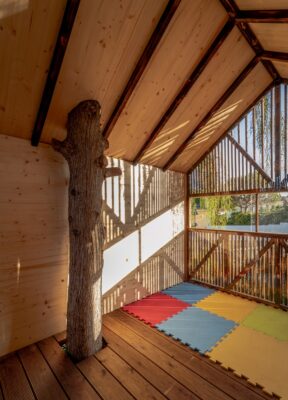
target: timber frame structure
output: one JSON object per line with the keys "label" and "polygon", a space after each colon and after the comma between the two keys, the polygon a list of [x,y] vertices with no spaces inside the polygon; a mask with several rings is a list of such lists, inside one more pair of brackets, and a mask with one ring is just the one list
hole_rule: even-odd
{"label": "timber frame structure", "polygon": [[[62,326],[64,318],[63,306],[66,298],[61,285],[67,285],[67,274],[60,276],[55,259],[63,266],[62,274],[68,264],[67,242],[68,226],[62,227],[63,211],[69,215],[70,235],[86,256],[90,277],[94,276],[97,287],[95,291],[85,268],[75,273],[72,297],[77,303],[84,289],[90,289],[89,300],[81,304],[77,312],[88,304],[81,328],[84,332],[91,313],[101,314],[101,282],[104,248],[118,243],[122,237],[131,235],[140,252],[135,257],[141,266],[143,225],[182,204],[184,229],[155,255],[167,258],[161,265],[163,275],[168,260],[175,275],[185,281],[192,281],[288,310],[288,234],[262,232],[258,209],[263,195],[288,192],[288,9],[282,0],[267,0],[265,9],[259,9],[262,0],[42,0],[31,0],[0,6],[0,57],[6,62],[0,77],[0,135],[4,163],[6,148],[19,146],[19,159],[14,156],[16,182],[10,183],[3,168],[7,189],[0,200],[8,210],[2,215],[8,238],[0,235],[0,243],[8,256],[0,265],[13,280],[15,294],[9,305],[17,303],[16,312],[22,308],[19,304],[22,261],[19,248],[27,239],[20,228],[16,217],[10,222],[19,238],[11,255],[5,240],[11,240],[11,233],[6,214],[14,213],[20,203],[27,212],[26,226],[34,217],[44,228],[44,234],[31,230],[32,240],[42,240],[49,251],[46,261],[35,261],[25,247],[23,259],[28,254],[28,272],[34,268],[40,273],[49,267],[48,277],[56,287],[61,286],[61,319],[58,315],[49,334],[56,334],[54,326]],[[195,198],[249,195],[255,196],[255,231],[249,232],[191,226],[191,205]],[[77,140],[69,136],[71,110],[88,101],[97,120],[82,116],[74,121]],[[95,352],[102,344],[101,323],[97,332],[90,326],[89,334],[92,351],[85,349],[75,357],[79,360]],[[127,300],[118,300],[125,284],[120,277],[112,296],[119,307]],[[18,336],[6,339],[8,351],[18,350],[23,344]],[[81,234],[89,228],[85,242],[77,242],[80,232],[74,225],[75,213],[81,222]],[[173,257],[174,245],[183,256],[183,272]],[[40,313],[45,319],[50,309],[50,300],[40,298],[46,309]],[[27,187],[28,197],[22,196],[19,170]],[[55,219],[53,230],[45,229],[52,212]],[[148,293],[137,286],[132,295],[140,297]],[[32,343],[29,324],[24,343]],[[137,285],[141,273],[137,270],[131,281]],[[68,161],[70,172],[70,187],[67,164],[53,148],[61,153]],[[88,145],[80,147],[86,133],[89,138]],[[107,228],[105,244],[101,215]],[[100,146],[97,151],[93,136],[95,132]],[[35,198],[28,192],[37,184]],[[162,278],[161,285],[167,287],[171,282]],[[68,196],[73,215],[67,213]],[[57,282],[49,275],[57,269]],[[75,251],[74,264],[78,265],[79,254]],[[33,251],[41,253],[42,249],[33,245]],[[40,328],[37,340],[45,337]],[[102,188],[106,203],[102,209]],[[74,251],[70,249],[70,267]],[[6,293],[11,287],[4,282]],[[16,197],[15,209],[11,193]],[[147,265],[154,265],[148,256]],[[108,203],[109,192],[114,198]],[[118,178],[122,169],[123,181]],[[104,178],[111,178],[111,186]],[[97,296],[97,307],[92,299]],[[76,181],[77,190],[71,184]],[[156,188],[158,182],[164,187]]]}

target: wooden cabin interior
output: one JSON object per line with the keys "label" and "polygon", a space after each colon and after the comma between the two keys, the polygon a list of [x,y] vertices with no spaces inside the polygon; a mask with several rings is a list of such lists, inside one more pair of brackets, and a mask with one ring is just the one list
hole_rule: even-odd
{"label": "wooden cabin interior", "polygon": [[288,13],[288,0],[0,0],[0,400],[117,399],[206,399],[288,399]]}

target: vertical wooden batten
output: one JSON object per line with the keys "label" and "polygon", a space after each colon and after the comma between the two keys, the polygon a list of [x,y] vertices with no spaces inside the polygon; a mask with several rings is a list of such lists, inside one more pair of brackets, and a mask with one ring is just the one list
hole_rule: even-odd
{"label": "vertical wooden batten", "polygon": [[185,281],[189,281],[190,277],[189,276],[189,261],[190,257],[189,240],[189,236],[190,214],[190,207],[189,186],[189,175],[185,173],[184,178],[184,275],[183,280]]}
{"label": "vertical wooden batten", "polygon": [[275,184],[276,188],[280,188],[281,176],[281,109],[280,111],[281,90],[280,85],[276,85],[275,90],[274,88],[275,102],[275,125],[274,136],[275,134],[274,140],[275,146],[274,148],[275,152],[274,156],[275,168]]}
{"label": "vertical wooden batten", "polygon": [[169,0],[169,1],[149,41],[136,65],[133,72],[114,109],[110,117],[103,130],[103,137],[108,138],[120,115],[128,101],[150,60],[156,48],[163,36],[181,1],[182,0]]}
{"label": "vertical wooden batten", "polygon": [[204,152],[199,159],[195,162],[189,170],[188,173],[189,174],[197,167],[210,152],[211,151],[220,143],[223,138],[227,133],[229,131],[237,124],[238,124],[248,111],[256,105],[260,99],[264,96],[274,87],[275,83],[273,82],[267,86],[253,102],[249,105],[235,122],[218,138],[216,142],[213,143],[208,150]]}
{"label": "vertical wooden batten", "polygon": [[80,0],[68,0],[65,10],[62,22],[56,43],[45,86],[32,134],[31,143],[33,146],[37,146],[40,140],[43,128],[47,115],[54,91],[63,60],[70,36],[80,3]]}

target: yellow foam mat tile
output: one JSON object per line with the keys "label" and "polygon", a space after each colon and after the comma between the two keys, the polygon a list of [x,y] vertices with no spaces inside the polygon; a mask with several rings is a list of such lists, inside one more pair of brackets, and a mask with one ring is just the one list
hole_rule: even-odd
{"label": "yellow foam mat tile", "polygon": [[263,386],[264,390],[269,393],[274,393],[284,399],[288,400],[288,342],[282,342],[272,337],[243,326],[239,326],[216,347],[210,352],[205,354],[214,361],[218,361],[226,368],[232,368],[236,374],[246,376],[251,383]]}
{"label": "yellow foam mat tile", "polygon": [[220,292],[217,292],[202,300],[195,304],[195,306],[220,316],[238,323],[244,319],[257,307],[257,303],[252,301],[247,300],[240,297]]}

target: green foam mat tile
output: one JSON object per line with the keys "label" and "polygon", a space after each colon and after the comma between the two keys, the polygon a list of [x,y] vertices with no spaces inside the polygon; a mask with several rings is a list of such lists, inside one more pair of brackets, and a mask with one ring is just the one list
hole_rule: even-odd
{"label": "green foam mat tile", "polygon": [[288,312],[268,306],[264,305],[259,305],[242,321],[241,325],[262,332],[279,340],[284,341],[288,341]]}

